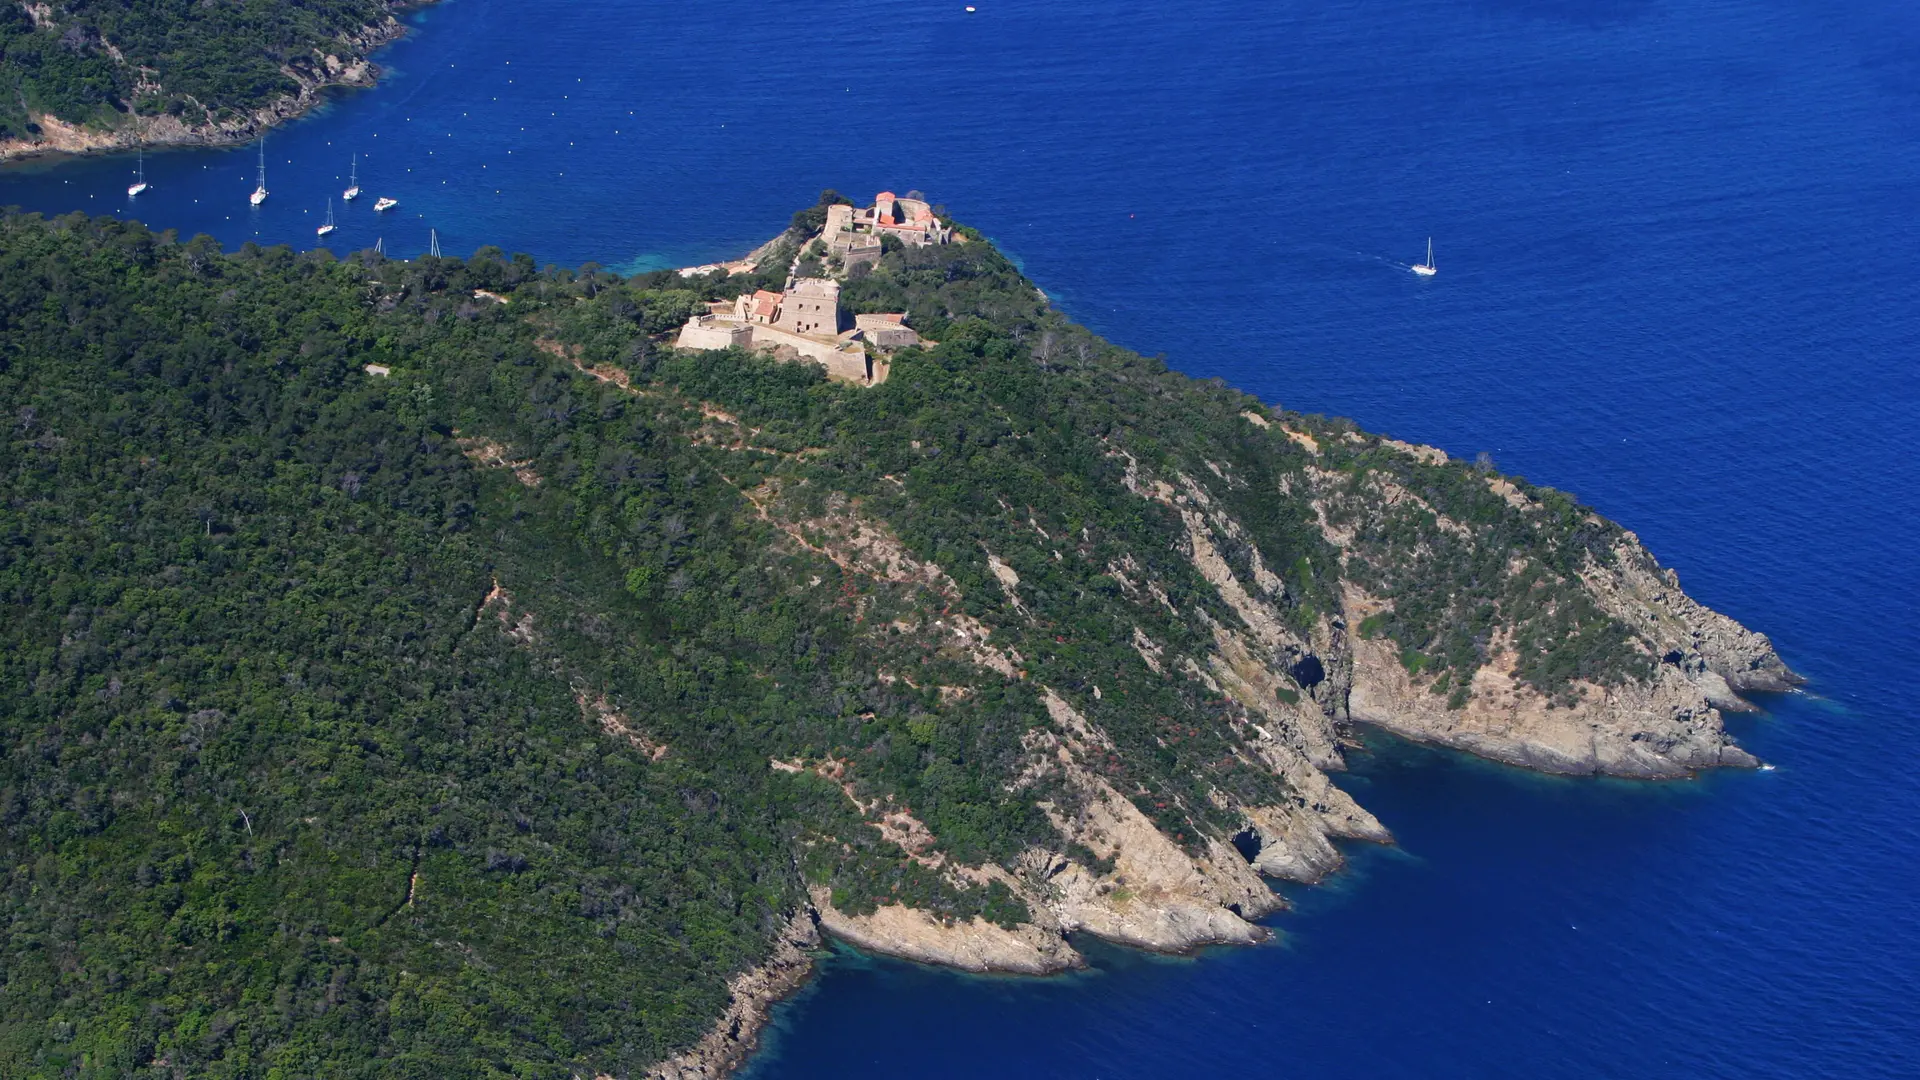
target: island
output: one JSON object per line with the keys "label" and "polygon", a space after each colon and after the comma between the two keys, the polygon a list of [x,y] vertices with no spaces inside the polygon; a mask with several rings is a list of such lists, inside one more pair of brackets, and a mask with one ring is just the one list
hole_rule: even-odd
{"label": "island", "polygon": [[81,153],[170,144],[220,144],[246,141],[314,106],[329,87],[371,86],[379,74],[368,55],[405,33],[394,13],[417,4],[414,0],[307,0],[303,3],[206,3],[183,0],[131,4],[106,0],[11,0],[0,4],[0,160],[50,152]]}
{"label": "island", "polygon": [[1080,936],[1163,952],[1262,940],[1281,900],[1268,881],[1315,882],[1341,868],[1343,843],[1392,843],[1388,828],[1334,781],[1366,726],[1536,770],[1655,779],[1759,764],[1727,735],[1722,714],[1799,682],[1763,636],[1697,603],[1631,533],[1559,490],[1176,372],[1074,325],[982,235],[914,193],[859,204],[830,192],[747,260],[625,277],[500,252],[415,260],[219,245],[105,217],[0,219],[0,712],[9,736],[0,781],[8,914],[0,1073],[21,1076],[720,1076],[747,1058],[774,1002],[804,981],[823,934],[868,950],[969,970],[1045,974],[1081,965]]}

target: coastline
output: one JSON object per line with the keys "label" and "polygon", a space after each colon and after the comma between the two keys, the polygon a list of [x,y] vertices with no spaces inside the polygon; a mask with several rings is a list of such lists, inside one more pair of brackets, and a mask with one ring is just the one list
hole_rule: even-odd
{"label": "coastline", "polygon": [[[955,921],[903,904],[885,904],[865,914],[838,911],[820,886],[774,939],[766,959],[728,980],[730,1000],[705,1037],[646,1073],[665,1080],[728,1075],[752,1055],[774,1005],[805,984],[823,931],[866,951],[979,973],[1049,974],[1082,965],[1067,936],[1076,933],[1150,952],[1181,954],[1212,944],[1251,944],[1271,937],[1255,920],[1285,905],[1267,878],[1314,882],[1344,865],[1337,838],[1393,842],[1383,825],[1328,778],[1341,769],[1345,730],[1356,720],[1500,761],[1511,746],[1534,752],[1513,764],[1542,771],[1593,771],[1625,776],[1680,775],[1705,767],[1757,764],[1725,736],[1717,709],[1741,704],[1733,689],[1795,682],[1767,639],[1698,603],[1626,531],[1569,579],[1635,633],[1659,666],[1624,691],[1583,682],[1573,705],[1557,704],[1516,678],[1512,649],[1502,644],[1467,686],[1460,706],[1443,704],[1432,678],[1365,626],[1389,603],[1352,585],[1309,625],[1287,618],[1284,590],[1235,513],[1233,464],[1190,474],[1171,461],[1144,462],[1116,446],[1114,487],[1158,507],[1183,538],[1171,547],[1222,607],[1193,609],[1210,636],[1195,638],[1183,659],[1176,638],[1157,628],[1158,642],[1135,625],[1131,646],[1152,676],[1202,685],[1235,726],[1250,765],[1284,780],[1290,797],[1260,802],[1219,793],[1213,805],[1243,821],[1240,831],[1187,839],[1157,820],[1098,766],[1115,757],[1097,684],[1034,684],[1048,722],[1025,735],[1015,792],[1040,781],[1069,798],[1038,803],[1065,845],[1031,847],[1003,863],[950,867],[972,886],[998,882],[1024,902],[1028,913],[1018,925]],[[1409,504],[1407,468],[1441,468],[1449,459],[1437,449],[1332,428],[1263,408],[1224,416],[1248,437],[1307,457],[1294,489],[1341,563],[1374,556],[1357,515]],[[843,506],[840,518],[806,518],[773,487],[752,500],[763,517],[839,565],[944,597],[957,590],[943,566],[917,559],[876,520]],[[1115,588],[1146,611],[1174,609],[1175,572],[1126,557],[1106,563]],[[969,620],[963,661],[979,680],[1026,681],[1017,653],[986,643],[997,627]],[[1520,521],[1551,525],[1542,499],[1500,479],[1468,474],[1472,489],[1489,488]],[[913,858],[924,827],[902,808],[867,823]],[[1348,445],[1362,447],[1385,463],[1363,492],[1342,480]],[[1019,575],[989,551],[990,572],[1020,613]],[[831,759],[811,771],[840,782],[842,764]],[[1441,529],[1471,535],[1471,523],[1437,516]],[[877,810],[843,787],[862,815]],[[801,772],[803,767],[774,758],[776,771]],[[627,384],[575,360],[594,378]]]}
{"label": "coastline", "polygon": [[804,986],[815,968],[814,957],[823,944],[816,914],[808,904],[791,917],[766,961],[735,976],[728,984],[732,999],[704,1038],[691,1047],[647,1069],[645,1080],[713,1080],[735,1073],[758,1048],[760,1035],[770,1020],[772,1008]]}
{"label": "coastline", "polygon": [[[330,55],[323,58],[328,74],[318,79],[287,66],[280,69],[300,88],[232,121],[188,125],[170,114],[153,117],[130,116],[127,126],[110,131],[95,131],[45,115],[32,117],[43,129],[42,139],[0,140],[0,163],[59,155],[82,156],[153,147],[214,147],[244,144],[277,127],[300,118],[322,102],[328,92],[339,89],[365,89],[375,86],[384,71],[370,59],[372,53],[406,36],[409,28],[393,13],[381,23],[369,25],[344,40],[359,55],[351,61]],[[394,13],[428,5],[435,0],[408,0],[393,6]]]}
{"label": "coastline", "polygon": [[[1086,967],[1072,935],[1160,955],[1190,955],[1208,946],[1259,944],[1275,937],[1258,919],[1288,907],[1273,881],[1317,884],[1348,865],[1338,841],[1396,844],[1386,826],[1331,780],[1356,727],[1367,726],[1411,741],[1542,774],[1684,779],[1710,768],[1758,768],[1761,760],[1732,742],[1721,713],[1758,711],[1743,694],[1790,689],[1806,681],[1785,665],[1769,639],[1692,598],[1631,532],[1622,530],[1604,551],[1591,552],[1569,582],[1632,632],[1652,664],[1646,675],[1613,685],[1582,679],[1571,701],[1556,701],[1518,676],[1516,650],[1504,639],[1452,704],[1435,691],[1434,678],[1406,665],[1398,646],[1363,629],[1368,619],[1393,605],[1348,583],[1331,611],[1303,632],[1290,626],[1254,555],[1255,592],[1244,585],[1219,552],[1249,536],[1208,483],[1177,471],[1161,477],[1125,452],[1127,490],[1178,515],[1187,535],[1179,553],[1240,619],[1243,629],[1211,623],[1215,640],[1204,668],[1190,664],[1190,677],[1247,709],[1262,765],[1299,792],[1293,803],[1233,805],[1247,826],[1230,844],[1215,838],[1202,852],[1187,851],[1085,763],[1113,744],[1092,712],[1100,698],[1040,687],[1053,730],[1030,741],[1023,776],[1053,775],[1084,797],[1085,808],[1073,819],[1048,811],[1061,835],[1103,862],[1034,849],[1009,866],[956,867],[968,880],[1000,880],[1026,903],[1029,916],[1014,926],[952,920],[897,902],[860,915],[835,909],[829,888],[816,884],[765,962],[735,977],[728,1007],[702,1041],[649,1071],[650,1080],[707,1080],[732,1074],[751,1057],[774,1006],[804,985],[814,966],[795,954],[831,938],[864,952],[974,974],[1050,976]],[[1329,457],[1328,434],[1295,430],[1281,413],[1242,417],[1263,437],[1293,442],[1317,460],[1307,474],[1318,530],[1345,562],[1366,552]],[[1548,517],[1540,495],[1491,476],[1484,486],[1536,527]],[[1452,464],[1439,448],[1376,437],[1379,449],[1425,469]],[[1289,702],[1282,658],[1313,657],[1325,672]],[[688,270],[750,268],[794,232],[788,230],[736,262]],[[1155,592],[1151,573],[1130,565],[1120,586]],[[1378,480],[1381,506],[1407,500],[1399,479]],[[1164,649],[1141,636],[1134,646],[1157,674]],[[847,549],[835,561],[880,572],[870,553]],[[1006,674],[987,657],[974,656],[981,675]],[[1470,526],[1443,518],[1443,526],[1465,534]]]}
{"label": "coastline", "polygon": [[[1594,1062],[1629,1075],[1724,1068],[1761,1080],[1832,1068],[1874,1074],[1920,1046],[1905,1036],[1901,970],[1920,963],[1899,930],[1905,827],[1920,791],[1903,772],[1900,671],[1920,629],[1899,615],[1903,563],[1899,354],[1901,285],[1882,256],[1900,243],[1900,145],[1886,137],[1900,15],[1878,4],[1823,18],[1766,6],[1613,9],[1588,20],[1519,9],[1134,10],[1123,33],[1097,11],[927,9],[861,20],[849,94],[801,48],[803,11],[714,26],[692,11],[547,11],[534,38],[490,6],[397,12],[412,32],[379,51],[376,93],[335,92],[266,134],[273,201],[244,211],[251,143],[150,145],[146,198],[119,200],[125,149],[38,153],[0,166],[14,201],[52,221],[81,210],[209,235],[230,253],[247,240],[347,258],[383,239],[393,284],[435,224],[450,255],[490,243],[566,270],[592,260],[629,275],[741,257],[819,187],[921,185],[1019,254],[1065,313],[1116,341],[1298,411],[1323,412],[1562,486],[1639,532],[1699,599],[1772,636],[1807,689],[1755,693],[1756,715],[1721,702],[1728,731],[1771,771],[1703,771],[1697,783],[1646,784],[1501,760],[1353,720],[1340,784],[1395,831],[1398,846],[1338,845],[1353,863],[1312,890],[1274,880],[1294,910],[1262,919],[1281,947],[1165,956],[1068,935],[1091,969],[1040,979],[977,975],[857,949],[830,934],[721,1073],[739,1080],[888,1080],[889,1076],[1258,1074],[1385,1075],[1489,1059],[1545,1080],[1573,1080]],[[722,1029],[735,977],[764,963],[807,892],[793,881],[762,899],[747,944],[687,982],[668,1037],[620,1063],[591,1046],[555,1072],[641,1077]],[[370,218],[363,198],[330,237],[312,239],[337,168],[321,147],[384,147],[409,109],[407,157],[418,147],[451,183]],[[648,974],[611,939],[578,935],[595,968],[565,956],[521,985],[598,1011]],[[380,932],[312,946],[295,996],[327,985],[321,965],[378,975],[363,943],[399,941],[408,922],[468,908],[401,907]],[[447,1006],[476,1007],[520,956],[440,948],[471,996],[441,992]],[[522,444],[498,442],[506,460],[502,499],[560,491]],[[68,975],[70,987],[129,971],[130,1023],[168,1030],[135,995],[164,973],[95,961]],[[857,129],[828,139],[780,91],[809,91]],[[621,138],[600,133],[552,164],[521,146],[566,147],[610,99]],[[1435,282],[1407,272],[1428,232],[1453,266]],[[374,918],[409,888],[404,866],[371,880]],[[1285,109],[1242,108],[1249,80],[1286,91]],[[556,929],[573,933],[567,885],[598,879],[568,874],[556,888]],[[474,293],[475,323],[530,310]],[[317,1020],[296,999],[290,1022],[347,1031],[339,1006]],[[247,1014],[190,992],[216,1030]],[[448,82],[448,59],[475,83],[414,97],[422,82]],[[657,912],[668,890],[643,884],[634,910]],[[568,395],[589,403],[613,396],[577,378]],[[278,1043],[264,1023],[248,1039],[256,1059]],[[92,1017],[70,1004],[61,1018],[87,1038]],[[259,828],[258,786],[233,793]],[[647,713],[616,695],[643,740]],[[152,860],[101,862],[105,878]],[[504,892],[533,878],[494,872]],[[647,132],[624,114],[644,100]]]}

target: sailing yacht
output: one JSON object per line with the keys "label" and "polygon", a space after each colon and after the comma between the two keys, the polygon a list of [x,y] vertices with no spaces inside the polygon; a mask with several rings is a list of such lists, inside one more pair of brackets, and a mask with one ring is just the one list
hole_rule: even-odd
{"label": "sailing yacht", "polygon": [[353,157],[350,173],[350,185],[342,194],[343,201],[352,201],[362,193],[357,181],[357,153]]}
{"label": "sailing yacht", "polygon": [[134,183],[128,187],[127,192],[129,197],[137,196],[147,190],[149,186],[144,177],[144,153],[140,151],[137,158],[136,175]]}
{"label": "sailing yacht", "polygon": [[256,207],[265,201],[268,196],[264,151],[265,140],[263,136],[260,147],[257,187],[250,197],[251,204]]}
{"label": "sailing yacht", "polygon": [[322,236],[326,236],[336,229],[331,197],[328,202],[327,216],[325,223],[317,228],[317,235]]}
{"label": "sailing yacht", "polygon": [[387,210],[398,204],[398,200],[390,197],[381,197],[375,202],[374,209],[377,212],[382,212]]}
{"label": "sailing yacht", "polygon": [[1429,237],[1426,262],[1414,265],[1410,268],[1415,274],[1423,276],[1434,276],[1437,272],[1433,257],[1431,239]]}

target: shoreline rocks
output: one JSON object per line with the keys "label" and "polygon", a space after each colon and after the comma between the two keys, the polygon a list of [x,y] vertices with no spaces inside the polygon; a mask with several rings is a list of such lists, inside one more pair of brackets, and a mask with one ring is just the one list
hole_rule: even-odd
{"label": "shoreline rocks", "polygon": [[822,930],[840,940],[868,951],[971,972],[1044,975],[1086,966],[1083,958],[1064,939],[1057,928],[1025,923],[1011,930],[977,917],[966,923],[946,923],[921,910],[896,904],[884,905],[867,915],[851,915],[835,910],[825,887],[813,888],[813,899]]}
{"label": "shoreline rocks", "polygon": [[46,115],[32,117],[44,132],[41,139],[0,140],[0,162],[63,154],[75,156],[157,147],[227,146],[247,143],[273,128],[298,118],[322,102],[327,92],[337,89],[374,87],[383,71],[364,56],[406,35],[407,27],[391,14],[383,22],[367,26],[344,40],[361,57],[347,58],[331,55],[317,58],[325,73],[314,75],[288,65],[281,70],[298,85],[298,89],[234,120],[190,125],[171,115],[144,117],[130,114],[127,126],[110,131],[96,131]]}
{"label": "shoreline rocks", "polygon": [[736,976],[729,985],[732,1000],[708,1034],[691,1048],[647,1069],[646,1080],[715,1080],[728,1075],[744,1063],[758,1047],[759,1037],[770,1019],[772,1008],[802,987],[811,974],[821,939],[815,913],[809,909],[794,913],[765,962]]}
{"label": "shoreline rocks", "polygon": [[[1497,628],[1464,694],[1436,692],[1437,677],[1405,662],[1396,643],[1352,630],[1392,604],[1345,580],[1334,608],[1303,628],[1284,617],[1284,587],[1223,501],[1187,475],[1156,479],[1127,454],[1127,488],[1175,513],[1185,536],[1180,549],[1231,616],[1198,615],[1213,637],[1201,653],[1180,658],[1134,626],[1134,646],[1146,668],[1160,678],[1193,680],[1233,708],[1226,717],[1246,755],[1285,781],[1291,796],[1271,807],[1216,803],[1243,819],[1241,832],[1185,845],[1163,832],[1104,776],[1082,764],[1110,758],[1115,745],[1100,723],[1099,693],[1072,696],[1041,687],[1048,724],[1029,733],[1013,791],[1047,776],[1068,805],[1038,802],[1060,837],[1059,850],[1032,849],[1007,866],[955,868],[965,878],[1002,881],[1026,902],[1030,921],[1008,929],[977,918],[963,924],[897,904],[859,916],[835,910],[825,887],[811,890],[819,930],[865,951],[970,971],[1046,975],[1085,966],[1068,935],[1079,933],[1150,952],[1183,953],[1215,944],[1254,944],[1273,935],[1253,920],[1286,906],[1268,879],[1315,883],[1345,866],[1337,839],[1393,843],[1388,829],[1328,776],[1343,767],[1355,723],[1539,772],[1655,779],[1685,778],[1704,768],[1760,765],[1724,731],[1723,711],[1755,709],[1740,693],[1783,690],[1802,684],[1763,636],[1690,598],[1628,531],[1566,581],[1630,631],[1648,662],[1645,674],[1605,683],[1579,681],[1551,696],[1521,678],[1511,628]],[[1126,560],[1110,568],[1122,590],[1171,609],[1167,594],[1137,562]],[[1333,526],[1323,487],[1310,496],[1325,536],[1345,562],[1356,549],[1353,530]],[[1502,480],[1493,488],[1524,515],[1537,509],[1530,496]],[[729,1010],[727,1045],[752,1045],[738,1033],[741,1016],[762,1015]],[[1446,461],[1438,450],[1389,444],[1421,462]],[[1228,563],[1226,549],[1243,552],[1244,567]],[[665,1078],[716,1075],[685,1071]]]}

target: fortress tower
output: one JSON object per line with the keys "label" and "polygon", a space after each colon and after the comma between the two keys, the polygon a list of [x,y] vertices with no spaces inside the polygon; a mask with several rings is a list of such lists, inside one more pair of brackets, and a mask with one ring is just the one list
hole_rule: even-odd
{"label": "fortress tower", "polygon": [[831,336],[839,333],[838,282],[820,278],[803,278],[795,282],[780,304],[778,318],[775,324],[778,328],[797,334]]}

